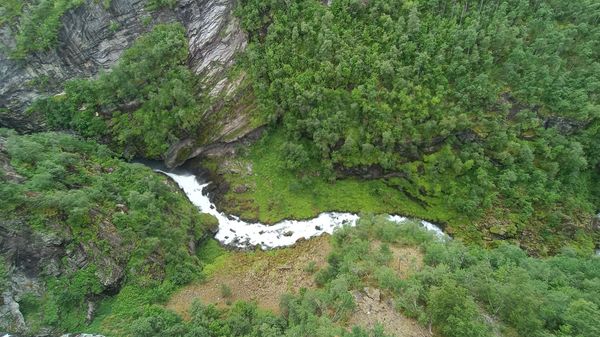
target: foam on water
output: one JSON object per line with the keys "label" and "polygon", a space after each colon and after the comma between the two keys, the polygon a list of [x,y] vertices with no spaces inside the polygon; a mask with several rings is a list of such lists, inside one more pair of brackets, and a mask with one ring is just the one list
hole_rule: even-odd
{"label": "foam on water", "polygon": [[[225,214],[218,211],[207,195],[203,194],[203,189],[211,183],[199,183],[195,176],[188,173],[182,174],[157,170],[173,179],[185,193],[189,199],[201,212],[211,214],[217,218],[219,225],[215,238],[223,244],[243,248],[250,248],[258,245],[263,249],[290,246],[302,238],[306,239],[326,233],[330,234],[342,226],[354,226],[359,218],[358,214],[335,212],[325,212],[310,220],[285,220],[273,225],[246,222],[235,216]],[[421,221],[422,225],[428,230],[432,231],[440,238],[448,237],[440,228],[429,222]],[[391,215],[389,220],[400,223],[407,221],[406,217]]]}

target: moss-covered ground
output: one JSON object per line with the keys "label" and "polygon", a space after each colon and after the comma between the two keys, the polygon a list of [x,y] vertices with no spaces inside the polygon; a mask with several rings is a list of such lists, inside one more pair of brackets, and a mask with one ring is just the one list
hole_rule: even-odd
{"label": "moss-covered ground", "polygon": [[448,207],[442,198],[422,196],[415,197],[411,190],[410,183],[400,178],[380,179],[366,179],[351,177],[340,178],[333,181],[321,175],[319,164],[315,162],[295,173],[285,167],[281,148],[285,140],[282,132],[271,130],[256,143],[247,148],[241,148],[236,157],[228,158],[208,159],[202,163],[208,169],[219,174],[230,186],[219,205],[225,212],[235,214],[249,220],[254,220],[266,223],[275,223],[284,219],[307,219],[326,211],[337,211],[363,213],[380,213],[397,214],[429,220],[445,226],[447,231],[453,232],[460,231],[463,236],[476,240],[480,237],[475,228],[470,228],[468,219],[459,215]]}

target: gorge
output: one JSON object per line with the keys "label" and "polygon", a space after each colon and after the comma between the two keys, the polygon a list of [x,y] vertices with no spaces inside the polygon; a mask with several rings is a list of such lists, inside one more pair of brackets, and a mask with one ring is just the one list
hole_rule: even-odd
{"label": "gorge", "polygon": [[600,4],[598,0],[367,0],[0,0],[0,336],[39,337],[75,336],[138,337],[501,337],[600,337],[600,91]]}

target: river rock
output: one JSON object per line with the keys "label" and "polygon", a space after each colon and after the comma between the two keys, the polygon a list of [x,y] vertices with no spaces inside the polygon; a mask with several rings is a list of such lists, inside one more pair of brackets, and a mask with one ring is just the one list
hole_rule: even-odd
{"label": "river rock", "polygon": [[[173,168],[181,165],[188,160],[199,156],[212,157],[232,157],[240,146],[249,144],[257,140],[265,130],[265,126],[260,126],[256,128],[252,128],[250,124],[243,124],[237,124],[235,131],[238,135],[232,139],[224,140],[229,135],[225,132],[232,132],[231,128],[222,129],[220,133],[213,134],[207,141],[208,145],[198,144],[194,139],[186,139],[171,145],[165,155],[164,161],[167,168]],[[252,174],[252,167],[248,166],[248,174]],[[227,124],[226,120],[223,124]],[[248,117],[246,114],[244,118]]]}

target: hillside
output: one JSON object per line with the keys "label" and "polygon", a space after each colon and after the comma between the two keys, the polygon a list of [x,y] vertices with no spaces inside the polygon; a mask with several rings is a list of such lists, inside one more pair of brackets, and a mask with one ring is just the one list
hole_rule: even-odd
{"label": "hillside", "polygon": [[443,1],[333,1],[330,6],[308,0],[290,4],[260,1],[243,1],[239,10],[242,26],[249,31],[250,40],[245,63],[252,75],[261,113],[278,129],[283,129],[285,142],[277,146],[285,167],[301,176],[320,175],[332,181],[349,175],[371,179],[384,178],[385,182],[432,209],[439,203],[466,217],[482,232],[505,239],[515,239],[529,246],[528,241],[535,241],[530,250],[554,250],[562,244],[553,240],[575,240],[589,230],[590,216],[597,213],[599,203],[600,93],[600,28],[597,1],[465,1],[450,3]]}
{"label": "hillside", "polygon": [[48,333],[82,329],[96,317],[100,303],[109,296],[119,293],[123,287],[132,287],[156,300],[167,295],[176,287],[198,278],[203,265],[195,254],[197,245],[214,230],[214,219],[202,215],[187,200],[174,184],[159,176],[143,165],[125,163],[104,146],[81,140],[73,136],[59,133],[40,133],[29,136],[20,136],[5,129],[0,129],[0,197],[2,204],[0,211],[0,261],[2,273],[0,328],[15,332]]}
{"label": "hillside", "polygon": [[[106,337],[199,336],[295,337],[478,336],[590,337],[600,335],[596,317],[600,314],[600,6],[599,0],[330,0],[3,0],[0,4],[0,335],[52,337],[70,333],[96,333]],[[436,227],[438,238],[420,228],[424,223]],[[172,179],[140,164],[152,162]]]}

